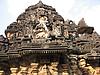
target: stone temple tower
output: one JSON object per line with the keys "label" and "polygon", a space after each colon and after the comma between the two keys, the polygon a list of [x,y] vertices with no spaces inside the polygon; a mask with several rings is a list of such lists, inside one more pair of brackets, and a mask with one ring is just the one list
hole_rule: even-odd
{"label": "stone temple tower", "polygon": [[5,31],[5,33],[6,37],[5,37],[2,35],[0,35],[0,75],[100,75],[100,37],[98,33],[94,31],[94,27],[91,27],[86,24],[83,17],[81,20],[80,20],[78,25],[75,24],[74,21],[70,20],[65,21],[61,15],[60,16],[58,12],[56,12],[55,8],[52,7],[44,4],[40,1],[37,4],[30,6],[21,14],[20,14],[16,20],[16,22],[11,23],[7,28]]}

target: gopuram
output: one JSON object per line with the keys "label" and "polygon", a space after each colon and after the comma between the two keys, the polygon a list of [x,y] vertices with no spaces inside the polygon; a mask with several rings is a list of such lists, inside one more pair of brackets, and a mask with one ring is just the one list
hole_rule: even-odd
{"label": "gopuram", "polygon": [[11,23],[7,28],[5,31],[5,33],[6,37],[5,37],[2,35],[0,35],[0,75],[100,75],[100,35],[96,32],[94,31],[94,27],[88,26],[85,22],[83,17],[79,22],[77,26],[74,21],[70,20],[67,20],[65,21],[62,16],[58,14],[54,8],[50,6],[43,4],[40,0],[39,3],[36,4],[28,7],[22,14],[20,14],[16,20],[16,22]]}

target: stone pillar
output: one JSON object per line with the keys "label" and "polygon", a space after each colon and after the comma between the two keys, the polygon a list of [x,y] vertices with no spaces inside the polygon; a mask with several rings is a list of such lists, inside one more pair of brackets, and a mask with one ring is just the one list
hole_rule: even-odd
{"label": "stone pillar", "polygon": [[52,66],[54,71],[54,75],[58,75],[58,70],[57,65],[58,67],[58,62],[54,62],[50,64],[52,65],[50,66]]}
{"label": "stone pillar", "polygon": [[66,64],[62,64],[62,74],[60,75],[69,75],[68,70],[68,65]]}
{"label": "stone pillar", "polygon": [[28,74],[31,75],[37,75],[39,73],[37,72],[38,70],[37,71],[38,63],[32,63],[31,62],[30,67],[28,70]]}
{"label": "stone pillar", "polygon": [[2,70],[0,70],[0,75],[4,75],[4,71]]}
{"label": "stone pillar", "polygon": [[19,68],[10,68],[11,74],[9,75],[17,75],[18,69]]}

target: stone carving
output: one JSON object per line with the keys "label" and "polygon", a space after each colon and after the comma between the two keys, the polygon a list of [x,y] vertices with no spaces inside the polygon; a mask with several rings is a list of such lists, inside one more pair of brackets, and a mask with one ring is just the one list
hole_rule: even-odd
{"label": "stone carving", "polygon": [[7,37],[9,40],[12,39],[13,35],[12,33],[7,33]]}
{"label": "stone carving", "polygon": [[84,20],[84,18],[82,18],[79,22],[79,24],[78,22],[79,27],[86,27],[87,25]]}
{"label": "stone carving", "polygon": [[47,38],[49,35],[49,31],[47,27],[47,21],[48,23],[47,18],[46,16],[43,16],[39,18],[39,23],[40,24],[36,25],[35,29],[33,29],[33,31],[35,34],[36,38],[39,38],[37,39],[42,38]]}
{"label": "stone carving", "polygon": [[46,65],[46,64],[42,66],[39,68],[39,70],[38,75],[48,75],[48,69]]}
{"label": "stone carving", "polygon": [[[70,20],[64,21],[63,17],[56,12],[56,11],[53,7],[43,4],[40,0],[39,3],[36,4],[28,7],[23,13],[18,16],[17,20],[9,25],[5,31],[6,37],[2,36],[0,36],[0,68],[1,66],[0,73],[2,75],[6,74],[15,75],[92,75],[98,73],[98,68],[100,68],[100,37],[98,33],[96,32],[94,32],[94,28],[87,25],[85,22],[84,18],[83,18],[80,20],[78,25],[76,25],[74,21]],[[10,67],[10,64],[18,65],[15,67]],[[22,67],[21,63],[28,64],[23,66]],[[11,62],[13,62],[14,63],[9,63]],[[79,57],[82,56],[82,58]],[[17,63],[16,61],[17,59]]]}
{"label": "stone carving", "polygon": [[79,34],[85,34],[83,33],[92,34],[94,29],[95,28],[91,27],[87,26],[87,25],[84,20],[84,18],[83,18],[79,21],[78,25],[79,27],[77,31]]}
{"label": "stone carving", "polygon": [[27,71],[28,68],[26,67],[20,66],[20,72],[19,70],[18,75],[27,75],[28,74]]}
{"label": "stone carving", "polygon": [[28,70],[28,75],[37,75],[38,73],[38,69],[37,71],[38,64],[36,63],[31,63],[31,64]]}
{"label": "stone carving", "polygon": [[83,72],[83,74],[90,75],[96,75],[96,71],[90,64],[86,63],[85,59],[80,59],[79,61],[79,65],[81,69]]}
{"label": "stone carving", "polygon": [[68,64],[62,64],[62,66],[63,70],[61,74],[64,75],[69,75],[68,66],[69,68]]}
{"label": "stone carving", "polygon": [[18,69],[19,68],[10,68],[11,72],[11,74],[9,75],[17,75]]}
{"label": "stone carving", "polygon": [[4,71],[2,70],[0,70],[0,75],[4,75]]}
{"label": "stone carving", "polygon": [[[58,66],[58,62],[53,62],[52,64],[51,62],[51,66],[50,70],[52,74],[53,75],[58,75],[58,71],[57,66]],[[53,69],[53,73],[52,71]]]}
{"label": "stone carving", "polygon": [[39,70],[38,75],[58,75],[58,71],[57,67],[58,63],[51,63],[51,65],[46,65],[46,64],[42,66],[40,66]]}

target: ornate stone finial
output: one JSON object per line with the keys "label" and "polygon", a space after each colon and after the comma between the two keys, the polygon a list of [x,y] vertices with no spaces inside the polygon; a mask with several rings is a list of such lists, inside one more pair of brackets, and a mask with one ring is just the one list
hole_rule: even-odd
{"label": "ornate stone finial", "polygon": [[83,18],[79,21],[78,26],[81,27],[87,27],[87,23],[86,25],[84,18]]}
{"label": "ornate stone finial", "polygon": [[41,2],[43,1],[39,0],[39,3],[43,3]]}
{"label": "ornate stone finial", "polygon": [[80,35],[81,34],[85,33],[92,34],[93,33],[94,27],[91,27],[86,24],[84,20],[84,18],[83,18],[79,21],[78,25],[79,27],[77,31]]}
{"label": "ornate stone finial", "polygon": [[37,3],[38,6],[42,6],[43,4],[41,0]]}

